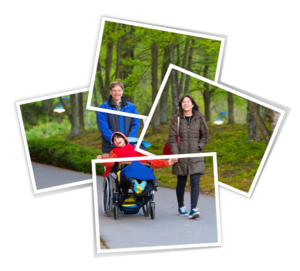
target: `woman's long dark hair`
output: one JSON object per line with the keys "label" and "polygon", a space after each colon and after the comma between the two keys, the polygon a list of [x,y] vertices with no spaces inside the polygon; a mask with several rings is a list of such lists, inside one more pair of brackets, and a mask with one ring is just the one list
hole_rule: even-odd
{"label": "woman's long dark hair", "polygon": [[183,116],[182,103],[183,99],[187,97],[190,99],[194,107],[192,108],[192,112],[197,111],[199,112],[199,107],[194,100],[189,94],[185,94],[181,99],[178,104],[179,106],[179,110],[182,114]]}

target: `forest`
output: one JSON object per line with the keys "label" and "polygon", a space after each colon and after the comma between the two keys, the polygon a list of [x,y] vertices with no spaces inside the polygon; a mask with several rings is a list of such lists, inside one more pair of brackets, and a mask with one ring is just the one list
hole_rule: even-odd
{"label": "forest", "polygon": [[[97,107],[105,101],[106,101],[109,95],[109,86],[112,81],[117,80],[122,81],[125,87],[124,91],[124,95],[128,101],[135,104],[140,115],[148,115],[154,100],[168,68],[169,64],[171,63],[205,77],[214,81],[220,52],[221,41],[203,38],[136,26],[106,21],[104,27],[93,92],[92,99],[92,106]],[[167,83],[170,87],[170,92],[164,92],[164,100],[176,103],[181,93],[189,93],[190,85],[190,77],[185,75],[178,77],[176,73],[172,73],[172,79]],[[161,118],[165,121],[168,116],[162,112]]]}

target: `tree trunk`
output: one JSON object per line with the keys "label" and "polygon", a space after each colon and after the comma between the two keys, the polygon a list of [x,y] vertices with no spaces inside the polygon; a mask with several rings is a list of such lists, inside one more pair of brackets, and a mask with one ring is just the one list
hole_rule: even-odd
{"label": "tree trunk", "polygon": [[[121,63],[121,59],[122,49],[123,39],[124,35],[120,37],[117,42],[117,51],[116,64],[116,68],[115,77],[116,79],[120,79]],[[121,26],[122,25],[119,25],[119,31]]]}
{"label": "tree trunk", "polygon": [[204,100],[205,114],[204,112],[205,116],[205,120],[208,122],[212,121],[211,120],[211,113],[210,109],[211,97],[208,92],[206,93],[204,93],[203,98],[204,96]]}
{"label": "tree trunk", "polygon": [[[261,142],[261,135],[260,130],[257,124],[255,127],[254,140],[257,142]],[[257,106],[258,115],[259,113],[261,116],[261,105],[257,104],[256,106]]]}
{"label": "tree trunk", "polygon": [[[187,70],[190,71],[191,71],[192,67],[193,52],[193,48],[195,44],[195,39],[192,40],[192,45],[190,46],[189,51],[188,63]],[[187,75],[186,78],[185,86],[184,90],[184,94],[188,94],[189,92],[189,86],[190,80],[190,76]]]}
{"label": "tree trunk", "polygon": [[270,139],[271,134],[268,130],[264,123],[257,106],[256,107],[256,103],[249,101],[249,108],[252,116],[255,120],[258,127],[260,131],[263,136],[264,140],[268,143]]}
{"label": "tree trunk", "polygon": [[228,114],[229,112],[228,119],[228,123],[229,123],[233,124],[234,122],[234,101],[233,94],[230,92],[228,92],[228,98],[227,96],[228,106]]}
{"label": "tree trunk", "polygon": [[126,95],[125,97],[127,101],[134,104],[134,96],[132,96]]}
{"label": "tree trunk", "polygon": [[97,94],[95,84],[94,85],[93,89],[94,101],[94,105],[95,107],[99,107],[99,105],[97,101],[98,97],[97,99]]}
{"label": "tree trunk", "polygon": [[111,81],[110,76],[112,63],[113,53],[114,42],[113,42],[112,38],[109,38],[109,42],[107,44],[107,52],[105,62],[105,91],[108,98],[110,89],[109,89]]}
{"label": "tree trunk", "polygon": [[[152,46],[151,47],[151,55],[152,59],[151,63],[152,75],[152,104],[153,104],[158,92],[158,48],[156,42],[153,42]],[[160,108],[158,103],[152,118],[152,123],[153,131],[156,133],[160,132]]]}
{"label": "tree trunk", "polygon": [[[172,115],[176,115],[175,114],[178,109],[178,102],[179,102],[177,94],[178,94],[177,89],[176,79],[175,75],[175,71],[173,69],[170,74],[171,80],[171,84],[172,102]],[[173,44],[169,44],[169,59],[170,63],[174,63],[174,46]]]}
{"label": "tree trunk", "polygon": [[266,107],[262,106],[262,117],[265,122],[267,119],[268,110],[270,110]]}
{"label": "tree trunk", "polygon": [[255,129],[253,137],[253,140],[257,142],[261,142],[261,135],[258,125],[257,126],[255,122]]}
{"label": "tree trunk", "polygon": [[248,141],[256,141],[254,140],[255,136],[255,130],[256,124],[255,120],[252,116],[250,110],[249,102],[248,100],[247,113],[247,118],[246,116],[247,123],[248,139]]}
{"label": "tree trunk", "polygon": [[83,93],[78,93],[78,106],[79,122],[79,128],[80,130],[84,130],[84,119],[83,102]]}
{"label": "tree trunk", "polygon": [[[177,55],[176,65],[180,67],[181,58],[180,49],[180,44],[179,42],[176,46],[176,57]],[[175,79],[177,87],[177,92],[178,90],[177,96],[179,100],[179,72],[175,72]],[[175,47],[174,49],[174,63],[175,61]],[[176,40],[177,42],[177,39]]]}
{"label": "tree trunk", "polygon": [[273,133],[277,123],[280,116],[280,113],[271,109],[268,109],[267,115],[266,116],[271,128],[271,134]]}
{"label": "tree trunk", "polygon": [[71,109],[71,132],[70,137],[72,137],[78,135],[79,135],[79,130],[77,120],[76,103],[76,94],[72,94],[70,95]]}
{"label": "tree trunk", "polygon": [[[203,92],[204,101],[205,111],[205,120],[210,122],[211,120],[211,112],[210,108],[211,98],[211,92],[209,91],[209,87],[210,87],[209,83],[204,82],[204,86],[205,88]],[[204,77],[207,78],[209,66],[207,65],[205,65],[204,72]]]}
{"label": "tree trunk", "polygon": [[108,99],[109,95],[107,95],[104,84],[102,74],[101,65],[100,61],[98,61],[97,74],[98,81],[99,85],[100,93],[101,96],[103,101],[106,101]]}
{"label": "tree trunk", "polygon": [[[160,103],[160,120],[161,124],[166,124],[168,120],[168,101],[169,91],[170,81],[170,77],[169,77],[166,83],[163,91],[161,96]],[[168,53],[169,55],[168,48],[167,46],[164,50],[163,63],[162,62],[161,75],[161,82],[162,82],[165,76],[166,72],[168,68],[169,63],[168,59],[169,61]]]}
{"label": "tree trunk", "polygon": [[108,96],[110,83],[110,73],[112,61],[113,52],[113,48],[114,44],[113,41],[109,41],[107,45],[107,50],[105,62],[105,91],[107,96]]}
{"label": "tree trunk", "polygon": [[[127,59],[133,60],[135,59],[134,54],[134,52],[136,44],[132,42],[132,37],[134,34],[135,30],[133,26],[131,26],[130,31],[126,33],[123,37],[123,42],[121,51],[122,51],[121,57],[126,60]],[[128,76],[132,74],[134,67],[135,66],[129,65],[122,65],[122,68],[119,74],[121,79],[124,80],[128,78]],[[134,97],[133,93],[127,93],[123,95],[129,102],[134,103]],[[131,82],[125,83],[124,86],[125,90]]]}
{"label": "tree trunk", "polygon": [[65,112],[67,115],[70,122],[72,123],[72,117],[68,110],[67,111],[67,107],[64,100],[63,101],[62,97],[59,97],[60,101],[62,105],[65,110]]}
{"label": "tree trunk", "polygon": [[[190,39],[188,38],[187,37],[185,48],[184,57],[182,62],[182,66],[180,67],[185,68],[186,68],[186,63],[188,58],[189,50]],[[182,96],[184,82],[185,74],[183,73],[181,73],[180,81],[179,85],[178,94],[178,99],[180,100]]]}

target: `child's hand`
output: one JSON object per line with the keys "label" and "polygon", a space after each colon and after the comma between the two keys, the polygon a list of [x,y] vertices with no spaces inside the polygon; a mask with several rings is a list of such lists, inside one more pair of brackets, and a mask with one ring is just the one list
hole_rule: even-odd
{"label": "child's hand", "polygon": [[95,158],[98,159],[102,159],[101,155],[99,155]]}
{"label": "child's hand", "polygon": [[172,164],[173,165],[178,162],[178,158],[172,158],[170,159]]}

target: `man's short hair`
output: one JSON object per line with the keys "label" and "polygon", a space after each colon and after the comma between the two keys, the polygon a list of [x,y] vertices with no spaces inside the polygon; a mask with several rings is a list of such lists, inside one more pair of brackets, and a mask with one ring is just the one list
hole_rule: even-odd
{"label": "man's short hair", "polygon": [[122,82],[118,81],[113,81],[110,85],[110,90],[111,90],[116,86],[118,85],[119,86],[123,89],[121,90],[124,90],[124,86]]}

